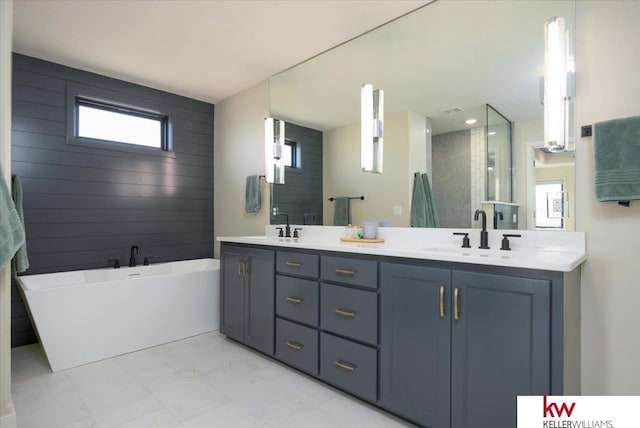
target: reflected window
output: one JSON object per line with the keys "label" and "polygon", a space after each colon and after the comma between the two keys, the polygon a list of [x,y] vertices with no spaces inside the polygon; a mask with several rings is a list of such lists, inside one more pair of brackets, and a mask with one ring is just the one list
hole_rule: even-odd
{"label": "reflected window", "polygon": [[284,166],[287,167],[298,168],[297,149],[297,143],[293,141],[289,140],[285,140],[284,150],[283,154]]}
{"label": "reflected window", "polygon": [[563,192],[564,184],[559,181],[555,182],[540,182],[536,183],[536,189],[535,218],[536,228],[545,229],[564,229],[564,224],[563,219],[564,215]]}

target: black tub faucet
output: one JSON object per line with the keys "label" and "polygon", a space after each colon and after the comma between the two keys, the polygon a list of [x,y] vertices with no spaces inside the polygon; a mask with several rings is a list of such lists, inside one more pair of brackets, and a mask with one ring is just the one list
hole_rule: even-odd
{"label": "black tub faucet", "polygon": [[137,263],[136,262],[136,254],[139,254],[139,247],[134,245],[134,246],[131,247],[130,257],[129,264],[130,267],[135,267]]}
{"label": "black tub faucet", "polygon": [[474,220],[477,221],[479,220],[479,216],[482,215],[482,228],[480,236],[480,244],[479,249],[489,249],[488,242],[488,233],[486,227],[486,212],[483,210],[476,210],[474,216]]}

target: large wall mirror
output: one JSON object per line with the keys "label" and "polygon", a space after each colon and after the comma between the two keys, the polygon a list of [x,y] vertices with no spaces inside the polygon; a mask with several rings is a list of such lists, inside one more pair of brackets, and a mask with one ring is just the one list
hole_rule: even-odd
{"label": "large wall mirror", "polygon": [[[285,120],[293,134],[285,134],[301,156],[290,182],[273,187],[272,212],[293,211],[297,205],[301,212],[291,217],[292,222],[333,225],[335,203],[330,198],[347,196],[357,198],[351,201],[351,217],[354,225],[366,220],[386,221],[396,226],[409,226],[414,172],[428,173],[441,227],[460,228],[476,227],[472,213],[477,209],[484,209],[494,215],[493,227],[504,228],[572,230],[574,223],[574,173],[572,152],[548,153],[543,150],[543,111],[541,88],[544,65],[544,23],[552,17],[564,17],[570,30],[574,27],[575,1],[537,1],[441,0],[427,5],[375,30],[313,58],[270,79],[270,116]],[[384,171],[381,175],[362,172],[360,162],[360,87],[364,82],[384,90]],[[296,178],[304,173],[306,164],[316,169],[303,180],[316,180],[300,186]],[[305,137],[312,135],[310,155],[305,159]],[[305,189],[313,189],[313,201]]]}

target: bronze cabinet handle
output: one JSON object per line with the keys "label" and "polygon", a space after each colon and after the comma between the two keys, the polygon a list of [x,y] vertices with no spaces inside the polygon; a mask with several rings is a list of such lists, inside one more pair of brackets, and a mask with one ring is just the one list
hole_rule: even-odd
{"label": "bronze cabinet handle", "polygon": [[356,272],[355,270],[339,269],[335,269],[336,274],[346,276],[355,276]]}
{"label": "bronze cabinet handle", "polygon": [[441,285],[440,289],[440,293],[439,310],[440,317],[442,320],[445,316],[445,304],[444,300],[445,296],[445,287]]}
{"label": "bronze cabinet handle", "polygon": [[304,345],[289,341],[285,343],[288,347],[297,351],[300,351],[303,347]]}
{"label": "bronze cabinet handle", "polygon": [[296,304],[300,304],[302,301],[302,299],[301,298],[288,296],[286,299],[288,301]]}
{"label": "bronze cabinet handle", "polygon": [[288,267],[295,268],[301,268],[303,265],[303,263],[297,262],[286,262],[286,264]]}
{"label": "bronze cabinet handle", "polygon": [[335,313],[338,315],[340,315],[351,318],[355,318],[356,314],[355,312],[342,309],[335,309]]}
{"label": "bronze cabinet handle", "polygon": [[338,360],[333,363],[336,365],[336,366],[344,370],[351,372],[355,372],[356,368],[356,366],[345,362],[340,360]]}
{"label": "bronze cabinet handle", "polygon": [[456,321],[460,319],[459,304],[460,292],[458,288],[454,288],[454,318]]}
{"label": "bronze cabinet handle", "polygon": [[247,273],[247,259],[245,258],[240,258],[239,257],[237,267],[238,265],[238,274],[241,275],[246,275]]}

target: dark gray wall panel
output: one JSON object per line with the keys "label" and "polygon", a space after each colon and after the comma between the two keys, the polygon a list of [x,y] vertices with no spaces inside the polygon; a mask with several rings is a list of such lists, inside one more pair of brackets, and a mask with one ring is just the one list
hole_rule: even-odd
{"label": "dark gray wall panel", "polygon": [[[29,274],[107,267],[107,259],[119,258],[124,267],[128,264],[130,245],[138,245],[140,249],[139,263],[147,256],[154,256],[153,262],[213,257],[213,138],[214,106],[203,102],[14,53],[13,61],[12,112],[12,171],[22,179],[27,240],[30,262]],[[173,157],[67,144],[67,86],[83,86],[135,98],[139,106],[152,103],[171,112],[173,131]],[[14,283],[12,303],[12,347],[35,342],[35,336],[20,294]]]}
{"label": "dark gray wall panel", "polygon": [[[278,207],[279,212],[288,213],[291,224],[303,224],[303,214],[308,213],[314,213],[317,224],[322,224],[323,207],[322,174],[323,167],[322,156],[322,132],[287,122],[285,126],[285,135],[287,140],[295,141],[298,145],[300,164],[300,168],[287,168],[285,174],[285,184],[273,184],[273,204]],[[283,223],[285,217],[278,217],[271,220],[272,225]]]}

